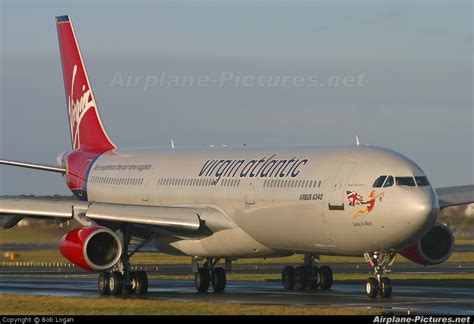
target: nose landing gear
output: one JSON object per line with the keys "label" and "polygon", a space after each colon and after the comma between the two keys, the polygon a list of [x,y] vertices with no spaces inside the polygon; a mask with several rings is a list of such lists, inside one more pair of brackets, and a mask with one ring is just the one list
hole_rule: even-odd
{"label": "nose landing gear", "polygon": [[379,252],[365,253],[364,257],[369,266],[373,268],[375,278],[368,278],[365,284],[365,289],[367,297],[371,298],[375,298],[379,293],[382,298],[387,298],[391,296],[392,292],[392,285],[390,280],[388,277],[384,276],[390,272],[391,272],[390,268],[393,264],[395,260],[396,253],[388,251],[383,251]]}

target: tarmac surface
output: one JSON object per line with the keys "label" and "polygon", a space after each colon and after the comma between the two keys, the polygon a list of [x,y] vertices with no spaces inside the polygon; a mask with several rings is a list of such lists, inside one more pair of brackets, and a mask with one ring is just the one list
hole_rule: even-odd
{"label": "tarmac surface", "polygon": [[[146,297],[112,297],[108,296],[99,298],[141,298],[178,301],[211,301],[229,303],[267,305],[312,306],[357,309],[374,309],[381,310],[387,314],[440,314],[463,315],[474,315],[474,289],[470,287],[452,287],[436,286],[436,280],[429,286],[407,286],[394,284],[392,297],[387,299],[378,298],[374,299],[368,299],[363,290],[363,282],[357,283],[335,283],[330,291],[285,291],[279,282],[268,281],[260,282],[228,281],[225,293],[213,293],[211,288],[209,293],[200,294],[196,292],[193,281],[189,280],[159,280],[151,279],[149,292]],[[57,272],[49,272],[57,275],[50,277],[42,278],[11,274],[0,278],[0,293],[11,294],[45,295],[62,297],[100,297],[97,288],[97,279],[81,276],[66,278],[59,276]],[[4,270],[0,274],[7,274]]]}

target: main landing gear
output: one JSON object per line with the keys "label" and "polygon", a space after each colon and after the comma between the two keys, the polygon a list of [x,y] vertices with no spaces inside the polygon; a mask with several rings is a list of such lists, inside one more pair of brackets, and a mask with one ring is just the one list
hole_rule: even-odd
{"label": "main landing gear", "polygon": [[135,250],[128,254],[128,248],[131,238],[131,225],[123,225],[121,230],[123,234],[123,246],[121,259],[113,269],[100,272],[98,279],[98,288],[101,295],[111,295],[118,296],[123,294],[132,295],[145,295],[148,291],[148,277],[146,271],[131,271],[130,261],[129,260],[131,256],[137,252],[154,238],[153,234],[136,247]]}
{"label": "main landing gear", "polygon": [[[207,258],[202,267],[199,267],[199,264],[197,260],[193,259],[193,265],[197,266],[197,271],[195,274],[195,286],[198,292],[203,293],[207,292],[211,284],[215,293],[219,293],[225,290],[227,281],[226,276],[226,270],[221,267],[216,267],[217,263],[219,262],[219,258]],[[228,260],[226,260],[226,268],[230,271],[231,262]]]}
{"label": "main landing gear", "polygon": [[375,298],[379,293],[382,298],[387,298],[391,296],[392,292],[392,287],[390,279],[384,275],[390,272],[390,268],[393,264],[395,260],[396,253],[384,251],[380,252],[365,253],[364,257],[369,266],[373,268],[375,278],[372,277],[367,280],[365,284],[365,289],[367,297],[371,298]]}
{"label": "main landing gear", "polygon": [[315,256],[307,254],[305,256],[303,265],[297,267],[287,266],[283,269],[282,276],[282,285],[287,290],[313,290],[317,289],[326,290],[330,289],[333,283],[333,272],[329,266],[316,266],[315,261]]}
{"label": "main landing gear", "polygon": [[128,279],[126,275],[119,271],[107,272],[109,271],[104,271],[99,274],[98,283],[99,292],[103,295],[120,295],[124,293],[129,295],[133,294],[140,295],[145,295],[148,290],[148,279],[147,275],[145,271],[136,271],[129,272]]}

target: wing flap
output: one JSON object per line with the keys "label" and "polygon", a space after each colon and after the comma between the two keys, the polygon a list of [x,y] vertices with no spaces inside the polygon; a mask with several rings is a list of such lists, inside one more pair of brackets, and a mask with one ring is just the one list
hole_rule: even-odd
{"label": "wing flap", "polygon": [[117,222],[124,222],[145,225],[157,226],[169,228],[195,231],[199,229],[201,224],[199,217],[199,210],[193,208],[177,207],[146,206],[128,205],[99,203],[92,203],[86,212],[86,216],[90,219]]}
{"label": "wing flap", "polygon": [[452,206],[474,203],[474,185],[467,185],[465,186],[446,187],[440,188],[436,188],[436,190],[438,197],[440,208],[441,209]]}
{"label": "wing flap", "polygon": [[201,227],[202,223],[200,215],[209,220],[211,224],[221,225],[214,220],[223,214],[212,208],[149,206],[131,205],[106,203],[86,202],[75,200],[62,200],[31,198],[20,198],[0,197],[0,216],[3,216],[3,228],[10,228],[14,226],[23,218],[49,218],[72,219],[74,216],[74,209],[78,210],[91,220],[124,223],[128,223],[160,227],[177,230],[196,231]]}
{"label": "wing flap", "polygon": [[0,215],[5,216],[41,217],[62,218],[68,219],[73,217],[73,206],[82,203],[76,200],[63,200],[45,199],[23,198],[12,198],[0,197]]}

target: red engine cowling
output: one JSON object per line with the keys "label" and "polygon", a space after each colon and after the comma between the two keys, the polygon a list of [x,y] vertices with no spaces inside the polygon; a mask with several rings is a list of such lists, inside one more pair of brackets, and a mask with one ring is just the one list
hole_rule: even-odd
{"label": "red engine cowling", "polygon": [[60,251],[63,256],[78,266],[86,270],[93,271],[99,271],[108,269],[112,267],[117,263],[121,256],[122,250],[122,245],[121,241],[113,231],[103,227],[81,227],[73,230],[64,235],[60,242]]}
{"label": "red engine cowling", "polygon": [[445,262],[449,257],[454,249],[455,241],[454,237],[448,226],[437,222],[430,231],[422,238],[413,244],[399,251],[401,255],[414,262],[423,265],[436,265]]}

